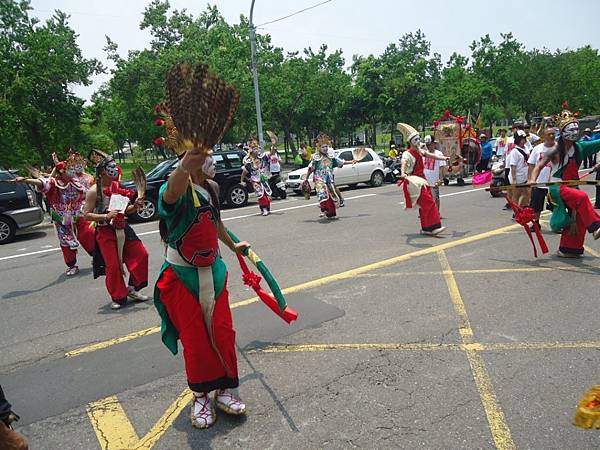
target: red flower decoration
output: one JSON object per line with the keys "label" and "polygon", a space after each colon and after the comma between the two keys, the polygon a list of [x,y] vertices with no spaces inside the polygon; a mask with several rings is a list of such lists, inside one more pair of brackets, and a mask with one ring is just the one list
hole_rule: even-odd
{"label": "red flower decoration", "polygon": [[563,109],[568,109],[569,107],[569,105],[567,101],[565,101],[567,100],[563,101],[561,106],[562,106]]}
{"label": "red flower decoration", "polygon": [[161,106],[162,105],[159,104],[155,105],[154,109],[156,113],[160,113],[162,110]]}
{"label": "red flower decoration", "polygon": [[443,114],[444,118],[449,118],[450,116],[450,112],[447,110],[445,110]]}
{"label": "red flower decoration", "polygon": [[466,124],[465,126],[465,130],[469,130],[471,129],[471,125],[470,124]]}
{"label": "red flower decoration", "polygon": [[159,137],[155,139],[154,142],[155,145],[159,146],[163,145],[165,141],[164,138],[160,137]]}
{"label": "red flower decoration", "polygon": [[436,127],[440,125],[440,121],[438,120],[434,120],[433,122],[433,126]]}
{"label": "red flower decoration", "polygon": [[156,121],[154,122],[156,126],[162,127],[165,123],[164,119],[158,118],[154,120]]}
{"label": "red flower decoration", "polygon": [[464,123],[464,118],[461,116],[457,116],[456,118],[456,122],[460,124]]}

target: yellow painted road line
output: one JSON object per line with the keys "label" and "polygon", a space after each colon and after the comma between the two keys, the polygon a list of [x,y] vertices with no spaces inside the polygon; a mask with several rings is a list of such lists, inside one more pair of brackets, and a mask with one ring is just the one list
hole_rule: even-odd
{"label": "yellow painted road line", "polygon": [[[547,272],[563,270],[568,271],[589,272],[589,267],[565,266],[558,266],[554,267],[541,267],[519,268],[506,268],[484,269],[461,269],[451,271],[455,274],[483,274],[506,273],[519,273],[542,272]],[[365,274],[357,275],[356,278],[377,278],[409,276],[417,275],[424,276],[438,275],[443,274],[443,271],[422,271],[420,272],[392,272],[380,274]]]}
{"label": "yellow painted road line", "polygon": [[279,344],[263,347],[254,348],[247,351],[248,354],[271,353],[322,352],[340,350],[382,350],[413,351],[432,351],[443,350],[452,351],[456,350],[475,351],[532,350],[588,349],[600,349],[600,341],[553,341],[551,342],[519,342],[497,343],[464,343],[460,344],[444,343],[338,343],[316,344]]}
{"label": "yellow painted road line", "polygon": [[140,441],[134,448],[136,450],[147,450],[151,449],[171,426],[185,408],[190,405],[192,398],[192,394],[190,390],[186,388],[179,396],[169,407],[163,415],[151,429]]}
{"label": "yellow painted road line", "polygon": [[441,264],[443,273],[454,308],[459,318],[460,325],[459,328],[459,333],[465,342],[469,342],[473,338],[473,333],[459,289],[445,253],[443,250],[439,250],[437,253],[440,264]]}
{"label": "yellow painted road line", "polygon": [[593,349],[600,348],[600,341],[565,341],[561,342],[557,341],[558,342],[529,342],[503,343],[481,344],[480,350],[490,351],[505,350],[545,350],[568,349]]}
{"label": "yellow painted road line", "polygon": [[[72,357],[99,350],[131,340],[160,332],[160,326],[157,326],[134,332],[123,336],[99,342],[75,349],[65,353],[65,357]],[[246,300],[231,304],[229,308],[233,309],[254,303],[258,301],[258,297],[253,297]]]}
{"label": "yellow painted road line", "polygon": [[127,335],[119,337],[104,341],[98,342],[87,346],[75,349],[71,351],[65,353],[65,357],[71,357],[76,356],[81,354],[98,350],[105,348],[134,339],[152,334],[160,331],[160,327],[153,327],[131,333]]}
{"label": "yellow painted road line", "polygon": [[464,303],[461,296],[457,283],[445,253],[442,249],[437,252],[451,299],[460,321],[460,333],[463,343],[463,348],[467,356],[476,386],[484,409],[495,446],[499,450],[512,450],[516,448],[501,408],[496,397],[491,380],[483,359],[477,352],[482,348],[481,344],[471,342],[473,335]]}
{"label": "yellow painted road line", "polygon": [[596,251],[588,246],[584,246],[584,249],[593,256],[596,257],[600,257],[600,253]]}
{"label": "yellow painted road line", "polygon": [[328,344],[288,344],[268,346],[263,348],[257,348],[249,350],[248,353],[283,353],[306,352],[316,352],[332,350],[415,350],[419,351],[452,350],[461,350],[460,344],[424,343],[330,343]]}
{"label": "yellow painted road line", "polygon": [[502,410],[495,395],[490,377],[484,362],[480,355],[474,350],[465,350],[475,382],[478,391],[484,408],[495,445],[498,450],[512,450],[516,448]]}
{"label": "yellow painted road line", "polygon": [[101,400],[88,404],[87,411],[102,450],[150,450],[171,426],[184,409],[191,401],[192,393],[187,389],[173,402],[162,416],[144,437],[140,439],[116,396],[111,396]]}
{"label": "yellow painted road line", "polygon": [[99,442],[102,450],[117,450],[132,449],[137,444],[139,440],[138,436],[116,396],[113,396],[88,404],[87,411],[90,420]]}
{"label": "yellow painted road line", "polygon": [[[514,224],[465,238],[459,239],[405,254],[332,275],[310,281],[286,288],[282,290],[282,294],[287,294],[294,293],[321,286],[338,281],[356,277],[361,274],[393,265],[418,257],[431,254],[438,251],[456,247],[499,235],[506,231],[520,227],[520,225]],[[64,355],[68,356],[74,356],[102,349],[143,336],[156,333],[160,331],[160,327],[154,327],[143,330],[134,332],[127,335],[103,341],[72,350]],[[236,308],[258,302],[258,297],[252,297],[252,298],[231,304],[231,308]]]}

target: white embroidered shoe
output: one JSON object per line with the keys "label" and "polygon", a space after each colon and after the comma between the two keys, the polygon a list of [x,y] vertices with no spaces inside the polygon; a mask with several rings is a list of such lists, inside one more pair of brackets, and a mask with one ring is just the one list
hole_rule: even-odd
{"label": "white embroidered shoe", "polygon": [[593,236],[594,240],[598,240],[600,237],[600,228],[598,229],[597,230],[593,232]]}
{"label": "white embroidered shoe", "polygon": [[203,394],[194,393],[191,408],[191,420],[193,428],[205,429],[210,427],[216,422],[216,415],[211,401],[209,395],[205,393]]}
{"label": "white embroidered shoe", "polygon": [[68,277],[76,275],[78,272],[79,274],[79,269],[77,265],[70,267],[67,269],[65,273]]}
{"label": "white embroidered shoe", "polygon": [[242,415],[246,413],[246,405],[229,390],[227,389],[225,390],[217,390],[215,393],[215,402],[217,407],[224,412],[228,414],[235,415]]}
{"label": "white embroidered shoe", "polygon": [[141,302],[148,301],[150,298],[147,296],[138,291],[135,291],[132,287],[128,287],[128,298],[135,302]]}
{"label": "white embroidered shoe", "polygon": [[112,302],[110,306],[111,309],[113,310],[117,310],[121,309],[124,305],[121,303],[116,302]]}

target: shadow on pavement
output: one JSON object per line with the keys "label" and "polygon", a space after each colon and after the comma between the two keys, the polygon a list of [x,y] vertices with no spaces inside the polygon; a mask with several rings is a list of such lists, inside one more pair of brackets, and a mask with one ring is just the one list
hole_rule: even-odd
{"label": "shadow on pavement", "polygon": [[[4,299],[8,299],[15,298],[32,294],[40,292],[46,289],[60,284],[64,282],[69,278],[72,278],[66,276],[65,273],[61,273],[56,280],[48,284],[37,289],[17,291],[8,292],[1,297]],[[80,270],[79,274],[74,277],[82,276],[86,276],[91,274],[92,268],[85,268]]]}

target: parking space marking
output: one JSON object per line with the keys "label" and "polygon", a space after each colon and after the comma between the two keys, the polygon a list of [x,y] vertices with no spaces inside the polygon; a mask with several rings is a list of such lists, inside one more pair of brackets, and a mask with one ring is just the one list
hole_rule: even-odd
{"label": "parking space marking", "polygon": [[516,448],[504,415],[494,391],[492,382],[483,359],[476,351],[481,345],[472,342],[473,334],[464,303],[450,265],[444,251],[440,250],[437,254],[454,308],[458,316],[460,325],[459,329],[464,348],[479,395],[484,409],[495,446],[499,450],[512,450]]}
{"label": "parking space marking", "polygon": [[459,317],[459,332],[464,341],[468,341],[473,338],[473,333],[459,289],[445,253],[442,249],[436,253],[442,268],[442,272],[446,282],[452,303],[456,312]]}
{"label": "parking space marking", "polygon": [[162,436],[171,426],[184,409],[191,402],[192,393],[186,388],[169,407],[161,417],[144,437],[140,439],[116,396],[111,396],[87,405],[87,413],[102,450],[150,450]]}
{"label": "parking space marking", "polygon": [[[441,250],[445,250],[502,234],[505,230],[514,229],[521,226],[517,224],[514,224],[468,237],[447,242],[369,264],[353,269],[312,280],[289,287],[281,290],[283,294],[290,294],[336,282],[356,277],[365,273],[390,266],[422,256],[431,254]],[[113,338],[84,346],[68,352],[64,355],[70,357],[102,349],[143,336],[156,333],[160,331],[160,326],[133,332],[124,336]],[[257,302],[259,297],[253,297],[242,301],[231,304],[230,307],[235,308],[249,305]]]}
{"label": "parking space marking", "polygon": [[285,353],[308,352],[321,352],[329,350],[405,350],[424,351],[447,350],[461,350],[460,344],[430,343],[331,343],[327,344],[282,344],[250,349],[246,352],[250,354],[257,353]]}

